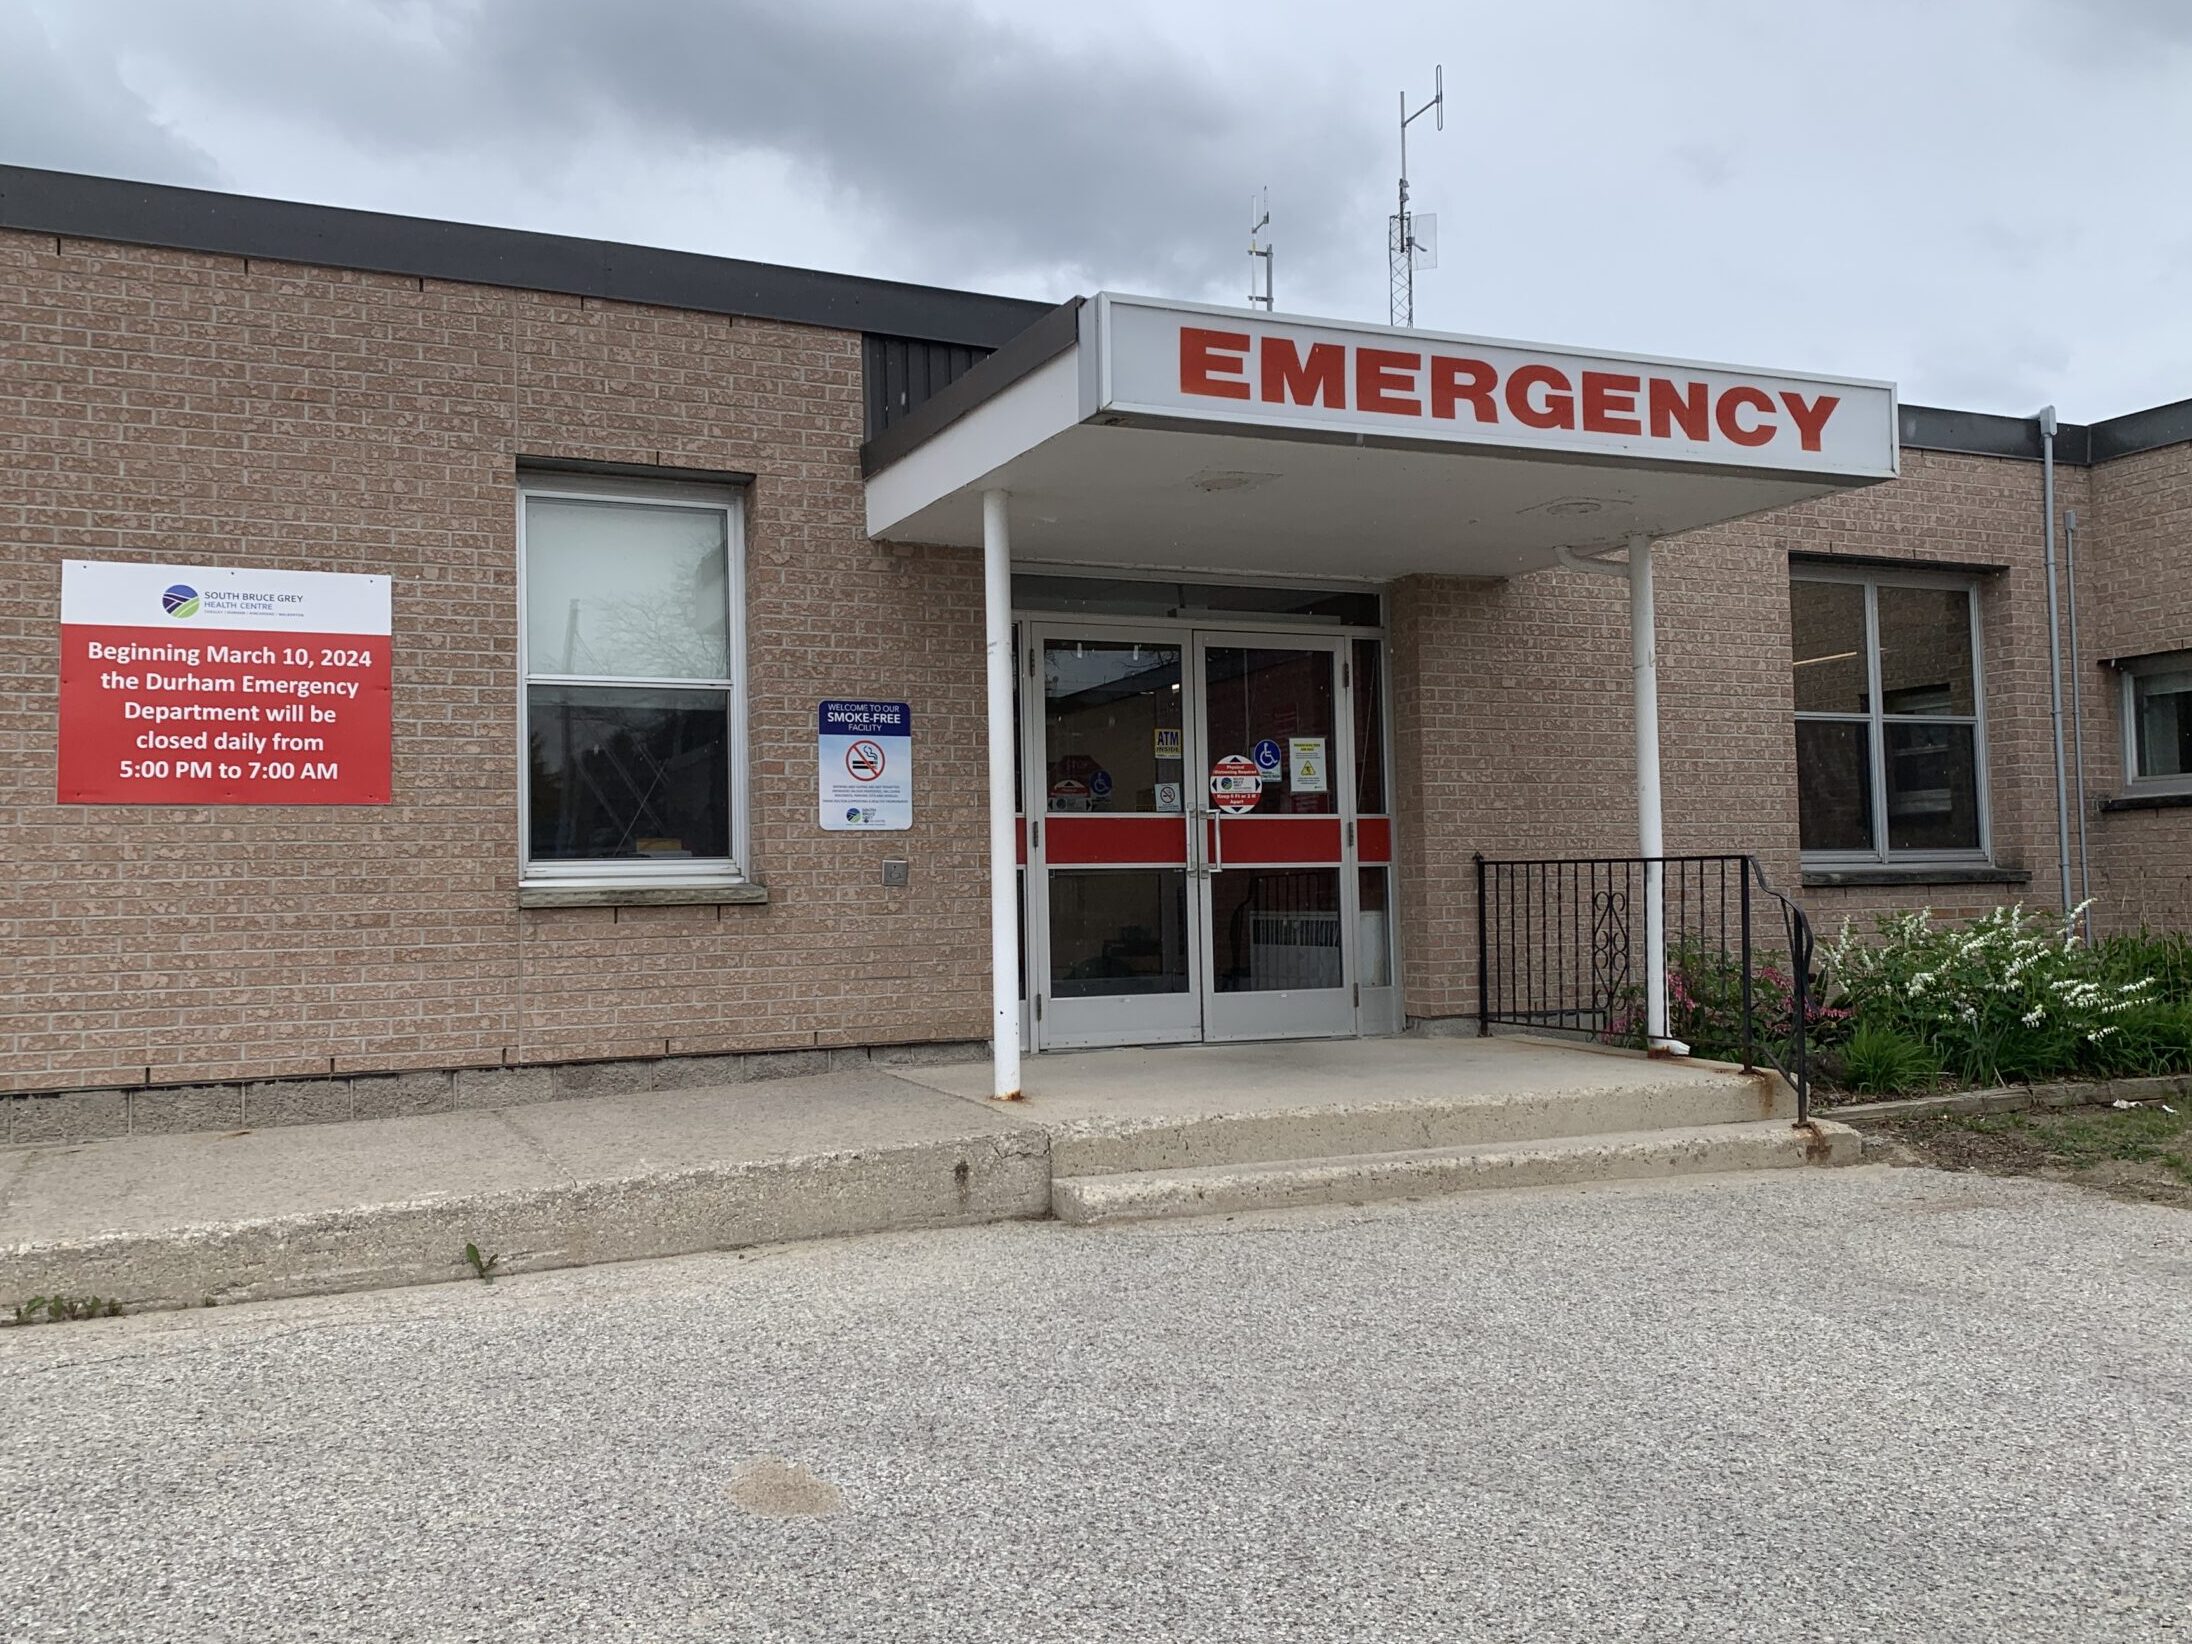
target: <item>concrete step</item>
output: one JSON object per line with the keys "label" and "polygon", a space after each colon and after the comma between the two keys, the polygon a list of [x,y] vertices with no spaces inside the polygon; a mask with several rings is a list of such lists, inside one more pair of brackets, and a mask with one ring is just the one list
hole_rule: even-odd
{"label": "concrete step", "polygon": [[1054,1172],[1071,1177],[1483,1147],[1499,1144],[1795,1119],[1794,1094],[1779,1078],[1684,1063],[1657,1065],[1635,1061],[1615,1063],[1624,1080],[1599,1088],[1471,1091],[1381,1098],[1375,1090],[1335,1089],[1335,1099],[1228,1111],[1221,1093],[1183,1088],[1166,1111],[1040,1117],[1050,1130]]}
{"label": "concrete step", "polygon": [[1782,1118],[1363,1154],[1066,1176],[1053,1179],[1052,1211],[1061,1221],[1080,1225],[1388,1199],[1488,1188],[1556,1185],[1858,1162],[1863,1145],[1858,1131],[1824,1120],[1802,1130]]}

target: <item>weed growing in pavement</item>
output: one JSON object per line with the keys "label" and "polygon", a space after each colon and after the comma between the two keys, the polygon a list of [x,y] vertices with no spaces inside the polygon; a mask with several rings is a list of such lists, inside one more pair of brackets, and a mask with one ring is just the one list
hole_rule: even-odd
{"label": "weed growing in pavement", "polygon": [[14,1305],[11,1323],[16,1326],[44,1323],[72,1322],[89,1318],[121,1316],[124,1310],[121,1300],[94,1296],[74,1297],[58,1295],[40,1296]]}
{"label": "weed growing in pavement", "polygon": [[493,1271],[503,1259],[500,1253],[483,1257],[477,1244],[468,1242],[464,1248],[463,1257],[472,1268],[478,1279],[484,1283],[491,1283]]}

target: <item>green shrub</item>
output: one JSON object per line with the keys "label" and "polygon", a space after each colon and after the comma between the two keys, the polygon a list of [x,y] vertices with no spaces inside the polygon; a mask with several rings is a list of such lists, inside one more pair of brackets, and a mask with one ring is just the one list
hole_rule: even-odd
{"label": "green shrub", "polygon": [[2077,914],[2043,920],[2015,907],[1997,909],[1963,927],[1936,927],[1928,910],[1881,920],[1876,941],[1859,940],[1848,923],[1822,951],[1823,965],[1861,1024],[1921,1042],[1959,1082],[1974,1086],[2080,1074],[2166,1073],[2181,1065],[2183,1024],[2152,972],[2134,975],[2144,951],[2168,957],[2170,940],[2146,950],[2125,945],[2100,953],[2077,939]]}
{"label": "green shrub", "polygon": [[1841,1083],[1853,1091],[1866,1094],[1897,1096],[1915,1093],[1935,1085],[1943,1075],[1940,1060],[1933,1050],[1924,1042],[1894,1028],[1860,1022],[1840,1049]]}
{"label": "green shrub", "polygon": [[2192,1006],[2192,934],[2177,932],[2156,932],[2143,928],[2137,933],[2106,936],[2090,945],[2100,979],[2121,984],[2145,978],[2153,979],[2155,995],[2163,1001]]}

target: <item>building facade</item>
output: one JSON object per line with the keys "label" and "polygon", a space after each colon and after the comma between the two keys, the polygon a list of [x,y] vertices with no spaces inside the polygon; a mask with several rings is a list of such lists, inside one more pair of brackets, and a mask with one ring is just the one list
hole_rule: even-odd
{"label": "building facade", "polygon": [[[628,248],[0,168],[0,537],[14,594],[0,620],[0,825],[11,891],[1,912],[0,1091],[57,1098],[6,1103],[13,1140],[377,1116],[542,1096],[714,1082],[859,1058],[977,1053],[992,1024],[982,553],[869,534],[862,451],[1045,317],[1045,306]],[[2075,562],[2076,656],[2060,574],[2071,899],[2092,894],[2097,928],[2192,924],[2192,401],[2055,434],[2050,465],[2035,422],[1903,406],[1898,477],[1663,539],[1658,548],[1660,719],[1668,851],[1754,853],[1824,929],[1903,906],[1955,912],[2062,901],[2044,489]],[[1296,974],[1289,987],[1366,989],[1327,1033],[1460,1023],[1475,1011],[1474,856],[1627,855],[1636,845],[1628,603],[1580,570],[1361,578],[1339,541],[1313,572],[1225,578],[1178,549],[1134,566],[1016,565],[1019,790],[1040,824],[1176,812],[1222,744],[1270,741],[1284,767],[1254,803],[1346,827],[1343,857],[1212,889],[1166,862],[1130,880],[1050,861],[1027,945],[1037,1007],[1088,997],[1140,1002],[1077,1015],[1095,1038],[1263,1031],[1242,1000],[1347,921],[1347,974]],[[67,561],[378,575],[392,587],[391,791],[386,804],[62,803],[62,569]],[[906,704],[915,762],[911,827],[839,830],[817,813],[817,705],[842,700]]]}

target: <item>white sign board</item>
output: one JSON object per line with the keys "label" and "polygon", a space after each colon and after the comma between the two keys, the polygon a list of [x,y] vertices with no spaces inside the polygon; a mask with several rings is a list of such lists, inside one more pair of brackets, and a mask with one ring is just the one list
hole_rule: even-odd
{"label": "white sign board", "polygon": [[1290,790],[1299,794],[1323,793],[1328,791],[1327,738],[1289,738]]}
{"label": "white sign board", "polygon": [[903,702],[825,701],[820,704],[818,746],[820,825],[826,831],[891,831],[912,827],[912,746],[909,705]]}
{"label": "white sign board", "polygon": [[1572,453],[1855,478],[1892,477],[1899,470],[1895,391],[1891,383],[1807,377],[1330,322],[1308,322],[1104,294],[1098,297],[1097,414],[1114,413],[1555,453]]}

